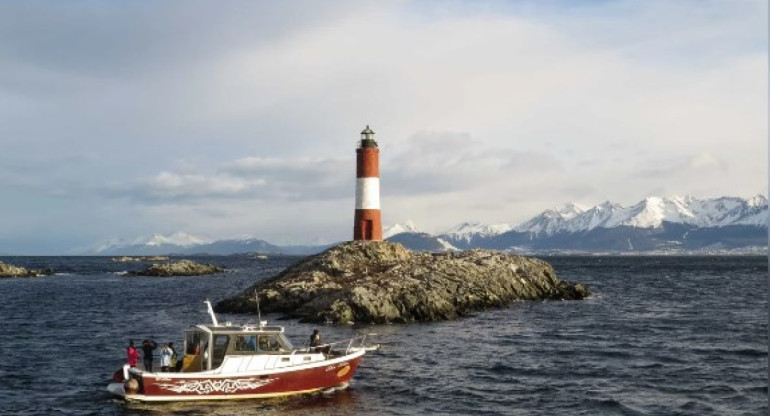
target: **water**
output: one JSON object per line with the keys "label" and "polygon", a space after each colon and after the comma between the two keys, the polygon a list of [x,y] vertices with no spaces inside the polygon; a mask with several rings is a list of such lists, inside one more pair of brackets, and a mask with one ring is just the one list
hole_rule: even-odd
{"label": "water", "polygon": [[[767,257],[547,257],[562,278],[587,283],[595,294],[588,300],[564,302],[520,302],[506,309],[483,312],[459,321],[409,325],[320,327],[325,341],[374,332],[382,350],[366,357],[347,390],[278,400],[180,404],[127,404],[108,395],[105,388],[111,373],[123,363],[128,339],[181,342],[181,331],[190,324],[208,321],[203,299],[216,300],[236,292],[263,277],[277,273],[298,258],[278,257],[264,261],[233,256],[194,258],[231,268],[231,272],[218,276],[166,278],[128,277],[116,273],[141,268],[141,264],[115,263],[104,257],[4,257],[0,261],[30,267],[52,267],[59,275],[32,279],[0,279],[0,415],[341,415],[767,415],[768,398],[767,362]],[[303,345],[316,326],[282,320],[293,343]],[[220,316],[220,321],[244,322],[254,317]]]}

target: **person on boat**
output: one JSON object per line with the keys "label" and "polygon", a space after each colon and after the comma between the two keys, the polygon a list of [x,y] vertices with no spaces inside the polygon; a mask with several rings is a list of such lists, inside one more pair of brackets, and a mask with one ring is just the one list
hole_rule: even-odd
{"label": "person on boat", "polygon": [[153,356],[153,352],[157,347],[157,343],[152,340],[145,339],[142,344],[143,354],[143,362],[146,372],[152,372]]}
{"label": "person on boat", "polygon": [[259,350],[262,351],[268,351],[269,349],[269,341],[267,336],[260,336],[258,341],[259,345]]}
{"label": "person on boat", "polygon": [[173,342],[169,342],[168,344],[168,348],[172,351],[172,354],[170,360],[170,371],[175,371],[177,364],[178,358],[177,353],[174,347],[173,346]]}
{"label": "person on boat", "polygon": [[164,343],[160,353],[160,360],[161,372],[168,372],[169,370],[171,360],[172,352],[167,343]]}
{"label": "person on boat", "polygon": [[134,341],[130,339],[129,344],[130,345],[126,348],[127,358],[127,362],[130,367],[136,367],[137,362],[139,357],[139,354],[135,347]]}
{"label": "person on boat", "polygon": [[321,338],[319,329],[315,329],[311,335],[310,338],[310,347],[316,347],[314,350],[318,350],[317,346],[318,347],[320,347],[321,343]]}

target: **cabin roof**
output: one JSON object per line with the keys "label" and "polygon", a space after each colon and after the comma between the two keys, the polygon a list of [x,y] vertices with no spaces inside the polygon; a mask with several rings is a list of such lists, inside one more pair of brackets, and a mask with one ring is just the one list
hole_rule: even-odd
{"label": "cabin roof", "polygon": [[246,333],[262,334],[277,333],[283,333],[285,329],[281,326],[261,326],[254,324],[248,324],[238,325],[234,324],[228,325],[221,325],[215,326],[212,324],[199,324],[191,327],[191,329],[204,329],[213,333],[243,334]]}

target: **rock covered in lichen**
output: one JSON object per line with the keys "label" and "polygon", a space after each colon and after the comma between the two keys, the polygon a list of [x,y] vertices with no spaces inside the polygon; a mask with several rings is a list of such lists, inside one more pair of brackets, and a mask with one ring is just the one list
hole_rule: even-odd
{"label": "rock covered in lichen", "polygon": [[50,275],[54,274],[53,270],[48,268],[44,269],[27,269],[23,267],[15,266],[0,262],[0,277],[37,277]]}
{"label": "rock covered in lichen", "polygon": [[558,279],[552,267],[542,260],[495,251],[479,250],[451,253],[426,253],[410,251],[399,244],[384,242],[356,241],[341,244],[315,256],[308,257],[277,275],[248,288],[238,295],[220,302],[216,306],[216,311],[232,313],[256,312],[255,290],[259,293],[261,312],[277,312],[311,322],[360,323],[375,323],[451,320],[489,307],[504,307],[517,300],[540,300],[581,299],[590,294],[584,285],[570,283]]}
{"label": "rock covered in lichen", "polygon": [[213,265],[200,263],[189,260],[180,260],[180,261],[168,263],[156,263],[151,265],[142,271],[128,273],[129,275],[150,276],[166,277],[175,276],[190,276],[209,275],[223,272],[225,270]]}

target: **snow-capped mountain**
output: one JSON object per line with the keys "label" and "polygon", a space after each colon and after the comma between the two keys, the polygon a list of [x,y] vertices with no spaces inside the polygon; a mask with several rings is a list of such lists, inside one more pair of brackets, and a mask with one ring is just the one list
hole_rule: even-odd
{"label": "snow-capped mountain", "polygon": [[433,236],[427,233],[417,232],[404,232],[395,235],[387,239],[390,242],[399,243],[412,250],[419,251],[428,251],[432,252],[453,251],[458,249],[444,239],[440,237]]}
{"label": "snow-capped mountain", "polygon": [[181,232],[177,232],[167,236],[157,233],[147,237],[138,238],[128,242],[121,240],[114,240],[87,251],[86,254],[107,255],[164,255],[175,254],[179,255],[204,254],[224,255],[238,253],[254,253],[308,254],[321,251],[325,246],[277,246],[260,239],[246,235],[239,236],[231,239],[225,239],[213,241]]}
{"label": "snow-capped mountain", "polygon": [[167,236],[157,233],[146,239],[135,240],[133,244],[144,244],[150,246],[175,245],[185,247],[209,243],[211,241],[204,238],[198,237],[182,232],[176,232]]}
{"label": "snow-capped mountain", "polygon": [[554,209],[549,209],[528,221],[520,225],[515,227],[515,231],[550,235],[556,232],[569,228],[570,221],[574,219],[587,210],[583,207],[574,203],[569,203],[560,208]]}
{"label": "snow-capped mountain", "polygon": [[182,248],[205,244],[209,243],[211,240],[201,237],[195,236],[182,232],[176,232],[166,236],[159,233],[155,233],[148,237],[141,237],[130,240],[117,239],[108,241],[100,244],[89,252],[92,254],[108,254],[129,247],[138,251],[136,253],[158,250],[162,251],[169,248]]}
{"label": "snow-capped mountain", "polygon": [[397,224],[387,227],[383,231],[383,238],[391,242],[399,243],[413,250],[420,251],[448,251],[457,250],[457,248],[443,238],[436,237],[424,232],[420,231],[416,225],[412,221],[408,221],[402,224]]}
{"label": "snow-capped mountain", "polygon": [[[759,195],[752,198],[725,197],[710,199],[699,199],[689,196],[651,197],[627,207],[609,201],[587,208],[571,202],[559,208],[549,209],[517,226],[505,224],[487,225],[477,222],[464,222],[439,235],[433,235],[423,232],[411,221],[386,227],[383,234],[388,241],[398,242],[413,250],[436,251],[479,248],[533,252],[552,251],[593,252],[632,252],[655,251],[678,252],[703,252],[749,248],[749,252],[757,252],[768,245],[768,201],[765,196]],[[86,254],[119,255],[188,254],[204,253],[213,254],[227,254],[253,252],[306,255],[322,251],[332,245],[306,246],[277,246],[250,236],[213,241],[179,232],[167,236],[159,234],[129,242],[114,241],[91,250]]]}
{"label": "snow-capped mountain", "polygon": [[383,238],[387,239],[398,234],[405,233],[419,233],[423,232],[419,230],[412,221],[407,221],[401,224],[396,224],[383,228]]}
{"label": "snow-capped mountain", "polygon": [[608,201],[585,210],[576,204],[568,204],[557,210],[549,210],[514,228],[519,232],[550,235],[558,233],[571,233],[587,231],[599,228],[615,228],[623,226],[637,228],[660,228],[664,223],[683,224],[698,227],[721,227],[731,225],[754,225],[767,227],[767,198],[761,195],[750,199],[727,197],[702,200],[691,197],[649,197],[630,207],[625,207]]}
{"label": "snow-capped mountain", "polygon": [[513,227],[508,224],[502,224],[486,225],[479,222],[463,222],[441,234],[443,236],[452,241],[470,243],[475,239],[497,235],[511,230]]}
{"label": "snow-capped mountain", "polygon": [[768,202],[766,197],[759,195],[749,199],[726,197],[711,199],[698,199],[690,196],[650,197],[628,207],[608,201],[589,208],[573,203],[545,211],[529,220],[506,231],[478,223],[464,223],[440,236],[459,248],[521,249],[532,251],[549,250],[592,251],[682,250],[687,249],[699,250],[708,247],[730,247],[767,246]]}

